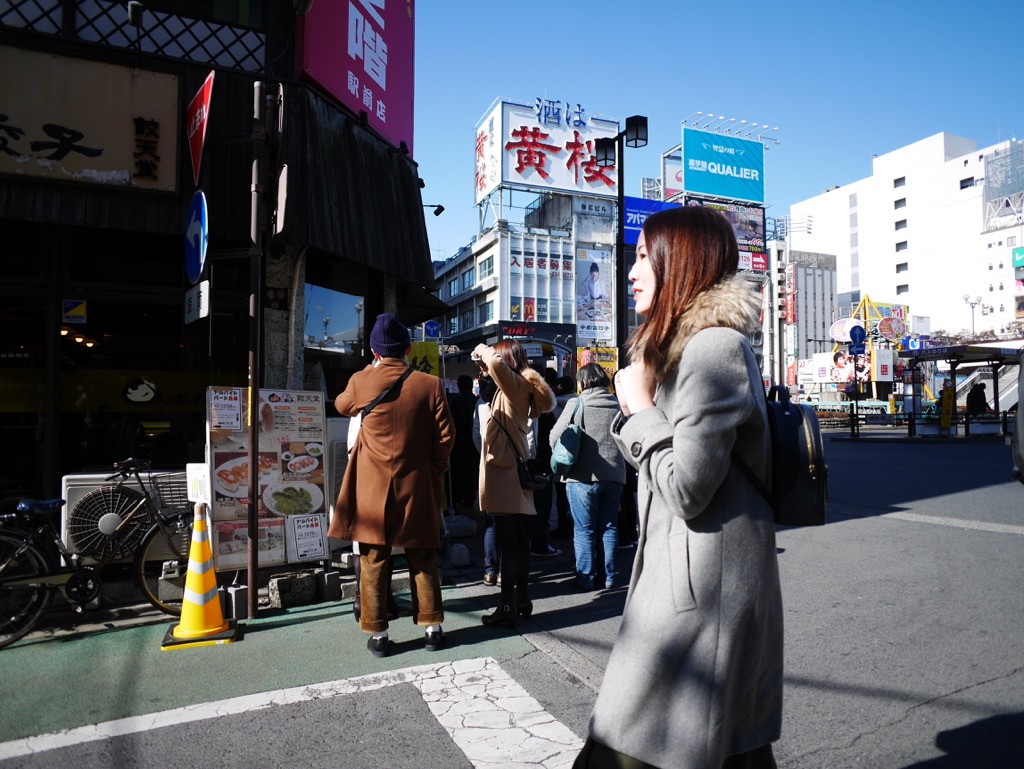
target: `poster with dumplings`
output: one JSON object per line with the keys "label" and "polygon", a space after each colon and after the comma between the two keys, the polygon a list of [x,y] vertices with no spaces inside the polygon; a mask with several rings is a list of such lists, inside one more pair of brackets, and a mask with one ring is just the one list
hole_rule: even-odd
{"label": "poster with dumplings", "polygon": [[[325,398],[322,392],[261,389],[254,413],[259,422],[259,437],[256,464],[258,562],[261,567],[308,559],[309,547],[289,547],[287,536],[295,536],[296,527],[290,524],[301,518],[306,530],[311,519],[321,517],[320,529],[326,530],[327,508],[325,497]],[[217,571],[246,568],[248,564],[249,452],[250,415],[247,389],[215,386],[207,390],[208,457],[209,461],[212,534],[211,543]]]}

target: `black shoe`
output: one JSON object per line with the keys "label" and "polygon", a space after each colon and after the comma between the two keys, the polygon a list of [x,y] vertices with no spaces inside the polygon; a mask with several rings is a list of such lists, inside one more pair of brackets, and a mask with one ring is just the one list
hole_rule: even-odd
{"label": "black shoe", "polygon": [[517,604],[516,611],[519,619],[527,620],[531,617],[533,608],[532,601],[526,601],[526,602]]}
{"label": "black shoe", "polygon": [[426,631],[425,636],[425,649],[430,652],[437,651],[444,644],[445,640],[443,629],[439,629],[436,631]]}
{"label": "black shoe", "polygon": [[544,558],[551,557],[555,557],[561,555],[562,551],[549,545],[543,550],[531,550],[531,555],[534,557]]}
{"label": "black shoe", "polygon": [[353,613],[356,621],[360,621],[361,611],[360,596],[357,594],[354,599],[353,606]]}
{"label": "black shoe", "polygon": [[510,604],[501,604],[495,611],[488,615],[482,615],[482,623],[487,626],[492,627],[503,627],[514,628],[517,616],[515,612]]}
{"label": "black shoe", "polygon": [[387,657],[389,653],[389,640],[387,637],[379,638],[375,638],[371,636],[368,640],[367,647],[374,657],[379,658]]}

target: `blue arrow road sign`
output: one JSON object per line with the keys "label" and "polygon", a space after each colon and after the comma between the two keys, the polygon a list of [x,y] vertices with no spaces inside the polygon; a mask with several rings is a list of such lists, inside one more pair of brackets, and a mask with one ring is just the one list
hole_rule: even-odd
{"label": "blue arrow road sign", "polygon": [[[866,337],[866,331],[862,325],[857,325],[855,326],[851,326],[849,330],[849,334],[851,341],[855,344],[859,344],[863,343]],[[863,353],[854,353],[858,355]]]}
{"label": "blue arrow road sign", "polygon": [[186,219],[185,246],[185,264],[187,276],[194,286],[199,280],[204,267],[208,238],[208,225],[207,206],[205,196],[202,191],[196,191],[192,198]]}
{"label": "blue arrow road sign", "polygon": [[851,355],[865,355],[865,346],[862,341],[859,343],[850,343],[848,346],[848,353]]}
{"label": "blue arrow road sign", "polygon": [[428,338],[438,338],[440,335],[440,331],[439,324],[434,320],[430,320],[424,323],[424,336]]}

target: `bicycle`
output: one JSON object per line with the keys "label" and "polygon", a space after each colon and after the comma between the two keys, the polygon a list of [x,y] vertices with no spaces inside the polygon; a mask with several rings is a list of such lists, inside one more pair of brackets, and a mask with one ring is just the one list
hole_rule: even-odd
{"label": "bicycle", "polygon": [[[132,558],[132,578],[148,602],[161,611],[177,617],[181,612],[194,517],[176,504],[187,503],[183,478],[163,484],[151,474],[149,462],[129,458],[114,465],[116,472],[104,480],[115,484],[92,490],[77,503],[68,518],[68,544],[63,541],[53,521],[65,504],[64,499],[22,500],[14,513],[0,515],[0,649],[9,645],[28,634],[48,610],[58,589],[78,614],[101,594],[102,582],[100,572],[110,562]],[[148,484],[142,479],[142,472],[150,475]]]}

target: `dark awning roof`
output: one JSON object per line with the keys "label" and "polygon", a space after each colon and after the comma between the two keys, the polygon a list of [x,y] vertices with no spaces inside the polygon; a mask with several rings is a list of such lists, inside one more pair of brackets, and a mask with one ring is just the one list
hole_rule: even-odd
{"label": "dark awning roof", "polygon": [[1014,348],[992,347],[977,345],[957,345],[953,346],[932,347],[915,350],[906,350],[898,352],[898,357],[902,359],[909,359],[910,365],[915,365],[920,362],[929,361],[947,361],[958,365],[967,363],[984,364],[1014,365],[1020,362],[1022,350]]}
{"label": "dark awning roof", "polygon": [[386,144],[341,108],[302,84],[287,86],[285,123],[278,162],[288,164],[289,190],[285,229],[275,240],[301,247],[308,245],[344,259],[364,264],[414,286],[432,289],[435,280],[424,218],[417,167],[408,157]]}
{"label": "dark awning roof", "polygon": [[415,325],[444,315],[453,309],[443,301],[424,289],[410,284],[406,284],[399,287],[397,300],[398,316],[406,325]]}

